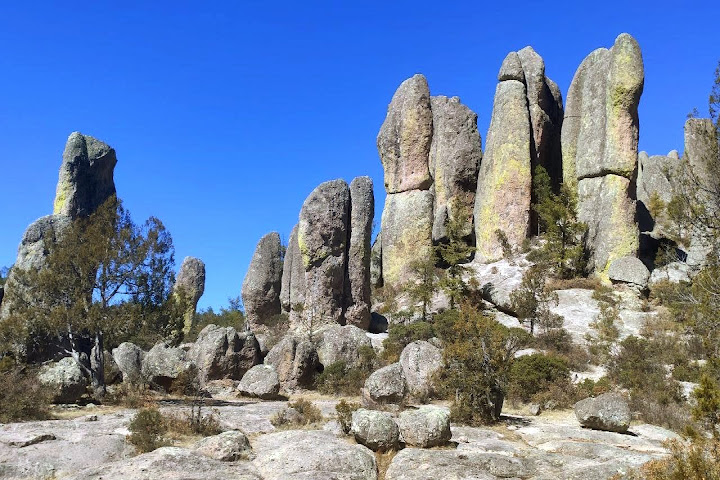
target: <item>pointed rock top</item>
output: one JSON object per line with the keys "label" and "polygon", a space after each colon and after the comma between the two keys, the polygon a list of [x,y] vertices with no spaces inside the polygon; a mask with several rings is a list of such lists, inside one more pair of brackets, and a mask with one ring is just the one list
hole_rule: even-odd
{"label": "pointed rock top", "polygon": [[498,81],[516,80],[525,83],[525,77],[522,64],[518,52],[512,51],[505,58],[498,74]]}

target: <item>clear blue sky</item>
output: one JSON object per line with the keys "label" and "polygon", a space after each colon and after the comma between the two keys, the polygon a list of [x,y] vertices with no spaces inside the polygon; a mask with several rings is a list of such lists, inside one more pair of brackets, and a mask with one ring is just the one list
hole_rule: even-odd
{"label": "clear blue sky", "polygon": [[77,130],[105,141],[116,149],[119,161],[114,174],[118,191],[136,220],[157,215],[173,235],[178,266],[186,254],[201,257],[207,264],[207,284],[201,307],[226,305],[228,297],[238,295],[256,242],[265,232],[277,230],[287,239],[304,199],[315,186],[325,180],[370,175],[375,182],[378,224],[384,198],[381,167],[374,142],[393,92],[401,81],[419,71],[427,76],[432,94],[457,95],[479,115],[479,128],[484,140],[489,122],[498,69],[506,53],[531,44],[545,59],[547,74],[561,86],[564,97],[577,65],[595,48],[611,46],[617,34],[627,31],[637,38],[643,50],[646,78],[640,111],[640,148],[656,155],[682,148],[682,129],[686,114],[695,106],[706,115],[707,98],[720,51],[717,29],[720,2],[515,2],[437,2],[411,1],[347,2],[186,2],[180,1],[2,2],[0,13],[0,265],[11,265],[24,228],[37,217],[51,213],[62,149],[69,133]]}

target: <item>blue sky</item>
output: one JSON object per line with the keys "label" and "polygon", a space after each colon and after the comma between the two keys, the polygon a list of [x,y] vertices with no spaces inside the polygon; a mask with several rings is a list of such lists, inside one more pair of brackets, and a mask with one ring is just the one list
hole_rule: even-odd
{"label": "blue sky", "polygon": [[384,200],[381,168],[374,142],[393,93],[401,81],[418,72],[426,74],[433,94],[455,95],[476,112],[483,141],[489,124],[497,72],[506,53],[531,44],[545,60],[547,75],[558,83],[564,96],[577,66],[594,48],[611,46],[618,33],[628,32],[637,38],[643,50],[646,78],[640,110],[640,148],[656,155],[682,148],[682,129],[686,114],[695,106],[706,115],[707,98],[720,51],[717,29],[720,2],[495,2],[366,2],[146,2],[2,2],[0,12],[0,266],[12,264],[24,228],[36,218],[51,213],[62,149],[69,133],[77,130],[105,141],[116,149],[119,161],[115,171],[116,188],[137,221],[157,215],[173,235],[178,266],[186,254],[201,257],[207,264],[206,292],[199,305],[219,307],[238,294],[257,240],[273,229],[287,238],[304,199],[323,180],[370,175],[375,182],[377,223]]}

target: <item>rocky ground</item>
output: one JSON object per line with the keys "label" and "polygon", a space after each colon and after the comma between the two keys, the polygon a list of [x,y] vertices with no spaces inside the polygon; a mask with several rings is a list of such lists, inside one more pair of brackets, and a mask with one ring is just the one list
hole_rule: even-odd
{"label": "rocky ground", "polygon": [[[10,479],[224,479],[302,479],[393,480],[414,479],[606,479],[666,454],[663,441],[677,437],[674,433],[655,426],[642,424],[632,425],[626,434],[591,430],[581,427],[571,411],[545,413],[540,416],[506,415],[500,425],[489,428],[452,426],[452,440],[444,446],[432,448],[405,448],[396,453],[376,454],[341,432],[334,418],[336,399],[313,398],[325,417],[321,423],[303,429],[276,429],[270,421],[272,415],[288,406],[286,401],[247,401],[232,399],[206,409],[216,416],[223,430],[244,432],[249,440],[250,452],[241,442],[233,444],[233,433],[207,439],[187,438],[176,439],[176,445],[137,455],[126,439],[134,410],[92,406],[63,408],[57,420],[0,425],[0,477]],[[172,402],[163,402],[160,409],[166,413],[185,413],[188,407]],[[242,455],[227,455],[233,448],[242,450]],[[218,460],[239,457],[247,460],[226,461]]]}

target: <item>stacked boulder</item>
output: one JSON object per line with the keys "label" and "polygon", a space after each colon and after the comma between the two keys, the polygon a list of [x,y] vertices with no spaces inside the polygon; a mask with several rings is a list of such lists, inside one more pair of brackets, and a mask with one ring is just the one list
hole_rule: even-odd
{"label": "stacked boulder", "polygon": [[640,48],[636,40],[628,34],[620,34],[611,49],[599,48],[585,58],[576,72],[569,89],[562,133],[563,177],[566,184],[578,187],[578,219],[588,225],[587,247],[590,254],[589,268],[606,277],[611,261],[626,256],[637,256],[639,244],[639,232],[636,217],[635,193],[633,185],[637,170],[639,126],[638,107],[644,84],[644,68]]}
{"label": "stacked boulder", "polygon": [[448,223],[453,220],[461,224],[460,233],[471,245],[473,241],[472,210],[474,204],[478,170],[482,156],[480,135],[477,130],[477,116],[456,98],[431,97],[427,81],[424,76],[418,74],[403,82],[395,93],[389,106],[386,118],[378,134],[377,145],[384,170],[384,181],[387,194],[381,222],[381,234],[372,255],[378,259],[374,284],[400,285],[413,279],[412,266],[415,261],[431,259],[433,242],[446,241]]}
{"label": "stacked boulder", "polygon": [[293,228],[285,255],[282,261],[279,235],[273,233],[265,236],[258,245],[244,283],[242,295],[251,329],[258,330],[268,320],[282,312],[288,314],[291,330],[315,331],[326,325],[349,324],[367,330],[370,324],[370,278],[371,232],[374,213],[373,181],[368,177],[357,177],[349,185],[343,180],[335,180],[322,183],[307,197],[300,211],[298,225]]}
{"label": "stacked boulder", "polygon": [[37,292],[32,292],[32,286],[21,284],[14,272],[18,270],[39,270],[45,268],[47,258],[53,246],[59,242],[65,229],[76,219],[89,216],[116,193],[113,177],[117,160],[115,150],[106,144],[92,137],[74,131],[69,137],[65,146],[54,202],[53,214],[41,218],[30,224],[23,235],[14,266],[9,275],[4,290],[5,296],[0,307],[0,319],[6,318],[17,304],[41,302]]}
{"label": "stacked boulder", "polygon": [[548,171],[555,186],[559,185],[561,168],[560,139],[563,111],[561,94],[556,84],[545,76],[545,67],[542,58],[529,46],[517,52],[510,52],[504,60],[499,73],[486,149],[480,170],[474,209],[476,241],[477,245],[476,260],[487,263],[503,257],[503,247],[496,230],[501,230],[511,247],[518,248],[531,232],[532,173],[535,166],[541,165]]}

